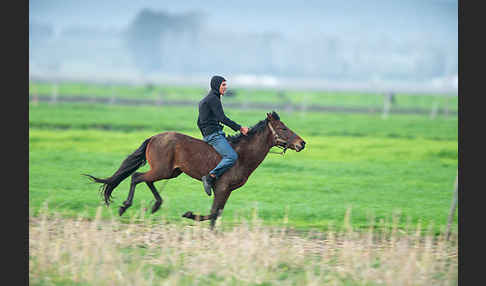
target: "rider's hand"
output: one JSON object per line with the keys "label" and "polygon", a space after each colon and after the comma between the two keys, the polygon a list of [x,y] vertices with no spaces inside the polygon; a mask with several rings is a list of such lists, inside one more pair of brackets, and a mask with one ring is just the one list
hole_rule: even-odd
{"label": "rider's hand", "polygon": [[240,131],[243,135],[247,135],[249,128],[247,127],[242,127],[241,126]]}

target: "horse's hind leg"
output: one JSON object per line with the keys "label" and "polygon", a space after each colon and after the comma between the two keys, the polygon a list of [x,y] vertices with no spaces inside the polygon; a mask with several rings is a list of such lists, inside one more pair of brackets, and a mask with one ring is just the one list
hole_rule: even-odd
{"label": "horse's hind leg", "polygon": [[142,175],[145,173],[141,173],[137,172],[132,175],[130,188],[127,200],[124,201],[122,207],[121,205],[119,209],[119,213],[120,217],[132,204],[134,195],[135,188],[137,184],[143,181]]}
{"label": "horse's hind leg", "polygon": [[135,187],[138,183],[142,182],[146,182],[149,187],[156,198],[156,202],[153,207],[152,213],[158,210],[163,201],[152,182],[164,179],[168,179],[176,177],[181,174],[180,169],[176,168],[177,169],[169,170],[151,169],[150,171],[143,173],[139,173],[137,172],[132,175],[132,179],[129,193],[127,199],[119,209],[119,215],[121,216],[132,204],[134,195]]}
{"label": "horse's hind leg", "polygon": [[156,200],[156,201],[153,206],[151,212],[154,213],[158,210],[163,202],[163,200],[159,194],[153,183],[154,182],[149,182],[147,181],[146,183],[148,187],[149,187],[153,194]]}
{"label": "horse's hind leg", "polygon": [[146,173],[145,177],[145,181],[147,185],[150,189],[154,196],[156,200],[152,208],[152,213],[154,213],[159,209],[163,202],[163,200],[155,187],[153,183],[156,181],[164,179],[171,179],[176,177],[180,175],[182,172],[179,168],[174,168],[176,169],[170,170],[166,169],[158,172]]}

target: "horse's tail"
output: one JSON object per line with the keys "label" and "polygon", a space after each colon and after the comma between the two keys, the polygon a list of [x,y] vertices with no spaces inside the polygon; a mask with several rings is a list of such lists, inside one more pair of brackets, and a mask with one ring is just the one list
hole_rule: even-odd
{"label": "horse's tail", "polygon": [[100,188],[100,192],[103,192],[104,196],[104,200],[107,206],[111,203],[111,194],[114,189],[125,179],[139,168],[146,164],[146,149],[149,142],[151,138],[148,138],[143,142],[141,146],[137,149],[124,160],[119,168],[111,177],[103,179],[92,176],[87,174],[82,174],[89,177],[95,182],[104,184]]}

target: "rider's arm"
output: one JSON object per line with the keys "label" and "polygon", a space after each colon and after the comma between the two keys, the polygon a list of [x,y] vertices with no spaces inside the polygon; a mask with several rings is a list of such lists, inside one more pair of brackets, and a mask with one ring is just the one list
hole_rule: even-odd
{"label": "rider's arm", "polygon": [[224,113],[221,102],[218,98],[214,98],[210,103],[209,105],[211,109],[215,115],[218,120],[235,131],[240,131],[241,127],[242,126],[238,124],[227,117]]}

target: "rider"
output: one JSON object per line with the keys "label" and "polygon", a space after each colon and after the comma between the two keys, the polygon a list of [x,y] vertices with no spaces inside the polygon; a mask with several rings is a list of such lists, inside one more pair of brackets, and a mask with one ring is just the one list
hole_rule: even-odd
{"label": "rider", "polygon": [[238,156],[226,139],[221,122],[235,131],[239,131],[245,136],[248,131],[248,127],[243,127],[230,119],[224,114],[223,108],[221,102],[221,97],[225,92],[227,88],[226,80],[220,76],[216,75],[211,78],[210,85],[211,89],[206,97],[199,102],[199,114],[197,124],[203,136],[203,140],[212,146],[222,157],[222,159],[217,166],[206,175],[202,177],[204,188],[209,197],[211,194],[211,190],[214,186],[215,181],[236,162]]}

